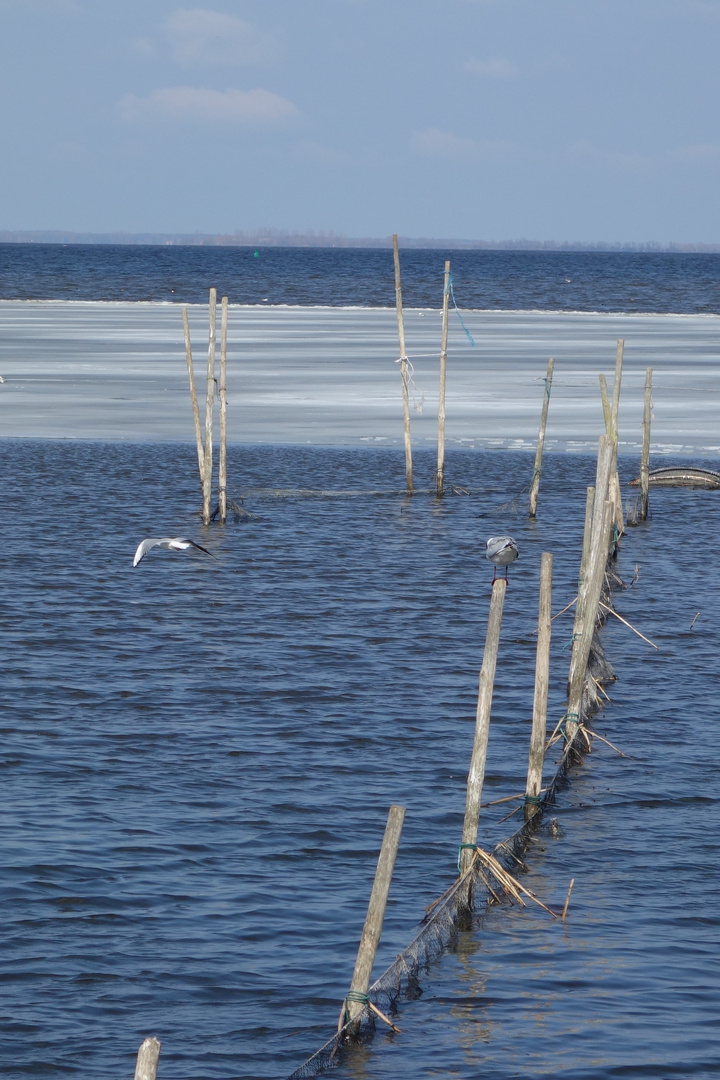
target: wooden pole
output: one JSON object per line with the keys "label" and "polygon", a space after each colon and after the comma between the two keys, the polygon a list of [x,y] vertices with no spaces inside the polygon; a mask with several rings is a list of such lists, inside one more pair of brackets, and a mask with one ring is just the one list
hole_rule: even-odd
{"label": "wooden pole", "polygon": [[149,1037],[143,1041],[138,1052],[135,1073],[135,1080],[156,1080],[157,1070],[161,1044],[157,1038]]}
{"label": "wooden pole", "polygon": [[448,328],[450,279],[451,261],[445,261],[441,341],[439,397],[438,410],[438,459],[436,479],[437,487],[436,491],[438,498],[443,496],[444,474],[445,430],[445,405]]}
{"label": "wooden pole", "polygon": [[585,520],[583,538],[583,545],[578,582],[578,590],[580,590],[587,568],[587,563],[590,546],[595,490],[594,486],[588,486],[586,493],[586,503]]}
{"label": "wooden pole", "polygon": [[643,441],[640,471],[641,500],[640,511],[640,520],[647,520],[649,505],[649,464],[650,442],[652,383],[653,368],[647,368],[644,393],[643,436]]}
{"label": "wooden pole", "polygon": [[220,424],[219,437],[219,469],[218,484],[219,506],[219,520],[221,524],[225,524],[227,515],[227,421],[226,411],[227,405],[226,385],[227,349],[228,297],[223,297],[222,301],[219,394],[220,403],[219,408],[219,420]]}
{"label": "wooden pole", "polygon": [[622,497],[617,468],[618,435],[615,424],[613,408],[608,396],[607,382],[603,373],[599,377],[602,403],[606,433],[612,441],[613,445],[614,462],[611,473],[611,495],[614,505],[614,517],[618,530],[619,535],[624,531],[624,522],[622,504]]}
{"label": "wooden pole", "polygon": [[410,423],[408,376],[408,359],[406,355],[399,255],[398,240],[397,234],[393,234],[393,247],[395,278],[397,319],[399,339],[404,423],[404,437],[406,472],[406,486],[408,495],[413,495],[413,480]]}
{"label": "wooden pole", "polygon": [[498,578],[493,584],[487,632],[480,675],[474,741],[467,785],[466,804],[459,863],[461,874],[470,866],[473,856],[472,846],[476,845],[486,760],[493,689],[499,644],[503,607],[507,584],[505,578]]}
{"label": "wooden pole", "polygon": [[536,517],[538,495],[539,491],[543,452],[550,396],[554,367],[554,358],[551,357],[548,362],[545,383],[545,392],[542,409],[533,476],[531,484],[529,500],[529,515],[531,519]]}
{"label": "wooden pole", "polygon": [[405,811],[401,806],[394,805],[390,808],[372,890],[349,993],[346,1002],[347,1015],[351,1021],[359,1016],[365,1008],[371,973],[381,935],[388,895],[400,840]]}
{"label": "wooden pole", "polygon": [[213,457],[212,440],[212,427],[215,390],[214,370],[215,364],[216,330],[216,290],[213,286],[209,292],[209,337],[205,426],[204,470],[203,479],[203,524],[209,524],[211,516],[212,482],[212,461]]}
{"label": "wooden pole", "polygon": [[187,308],[183,305],[182,312],[186,357],[194,422],[198,462],[201,484],[204,482],[204,454],[198,401],[195,382],[189,325],[187,312]]}
{"label": "wooden pole", "polygon": [[612,436],[614,445],[613,498],[615,505],[615,513],[614,518],[619,536],[624,532],[624,520],[621,489],[617,467],[619,432],[619,422],[618,417],[624,350],[624,339],[618,339],[616,351],[616,360],[611,409],[612,419]]}
{"label": "wooden pole", "polygon": [[613,519],[613,505],[611,500],[605,499],[599,528],[593,533],[586,576],[583,584],[585,595],[580,622],[576,621],[568,684],[568,698],[566,731],[569,738],[573,739],[579,723],[584,682],[596,620],[608,554],[609,537]]}
{"label": "wooden pole", "polygon": [[544,552],[541,556],[541,561],[537,648],[531,741],[530,745],[524,813],[525,821],[529,820],[539,810],[539,798],[542,785],[549,681],[553,553]]}

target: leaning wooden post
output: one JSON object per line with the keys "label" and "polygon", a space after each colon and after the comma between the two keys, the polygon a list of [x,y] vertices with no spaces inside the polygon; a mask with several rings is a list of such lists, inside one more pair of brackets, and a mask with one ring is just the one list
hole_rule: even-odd
{"label": "leaning wooden post", "polygon": [[227,406],[226,383],[227,347],[228,298],[223,296],[222,301],[219,394],[219,421],[220,425],[219,438],[219,473],[218,478],[219,520],[221,524],[225,524],[227,513],[227,421],[226,410]]}
{"label": "leaning wooden post", "polygon": [[649,465],[650,441],[652,382],[652,368],[647,368],[644,393],[643,440],[640,474],[641,497],[640,514],[640,520],[647,520],[649,504]]}
{"label": "leaning wooden post", "polygon": [[590,545],[592,525],[592,518],[594,505],[595,487],[590,485],[586,491],[586,504],[585,519],[583,537],[583,545],[578,582],[578,592],[582,585],[586,571]]}
{"label": "leaning wooden post", "polygon": [[198,462],[201,484],[204,482],[204,454],[198,401],[195,382],[189,325],[187,312],[187,308],[183,305],[182,312],[186,357],[195,431]]}
{"label": "leaning wooden post", "polygon": [[411,449],[408,377],[408,359],[406,355],[400,269],[398,242],[397,234],[393,234],[393,243],[397,316],[400,352],[400,361],[403,404],[404,426],[404,437],[406,472],[406,486],[408,495],[413,495],[412,453]]}
{"label": "leaning wooden post", "polygon": [[436,479],[437,486],[436,491],[438,498],[443,496],[444,474],[445,430],[445,408],[446,374],[450,280],[451,261],[445,261],[441,340],[439,397],[438,410],[438,459]]}
{"label": "leaning wooden post", "polygon": [[498,578],[493,584],[487,632],[480,675],[474,741],[467,784],[466,805],[459,861],[459,868],[461,873],[468,869],[473,859],[473,849],[477,841],[480,808],[484,778],[493,690],[498,651],[504,601],[507,585],[505,578]]}
{"label": "leaning wooden post", "polygon": [[401,835],[405,812],[403,807],[394,805],[390,808],[374,881],[351,984],[345,1003],[345,1011],[349,1020],[354,1020],[362,1013],[368,1003],[367,996],[373,964],[381,936],[387,900]]}
{"label": "leaning wooden post", "polygon": [[212,482],[212,462],[213,458],[212,443],[212,426],[215,389],[215,378],[214,374],[216,337],[216,290],[213,286],[209,292],[209,337],[205,426],[204,470],[203,481],[203,524],[209,524],[211,516]]}
{"label": "leaning wooden post", "polygon": [[156,1080],[157,1070],[161,1044],[157,1038],[149,1037],[143,1041],[138,1052],[135,1073],[135,1080]]}
{"label": "leaning wooden post", "polygon": [[617,466],[618,445],[619,437],[619,424],[618,417],[624,350],[624,339],[618,339],[616,351],[616,360],[611,409],[612,419],[612,436],[614,444],[614,465],[613,484],[615,507],[615,523],[620,536],[624,531],[624,520],[622,502],[622,495]]}
{"label": "leaning wooden post", "polygon": [[544,552],[541,556],[538,632],[532,726],[524,810],[524,817],[527,822],[538,811],[542,786],[549,678],[551,627],[551,608],[553,557],[552,553]]}
{"label": "leaning wooden post", "polygon": [[535,518],[536,514],[541,472],[548,411],[554,367],[554,358],[549,358],[545,383],[545,394],[543,400],[533,476],[531,484],[529,500],[529,518]]}
{"label": "leaning wooden post", "polygon": [[579,627],[576,619],[576,633],[574,637],[568,684],[568,700],[565,729],[569,740],[573,740],[581,719],[582,695],[592,640],[595,629],[600,598],[607,563],[609,538],[613,519],[613,502],[607,498],[604,503],[600,525],[593,534],[585,583],[585,600]]}

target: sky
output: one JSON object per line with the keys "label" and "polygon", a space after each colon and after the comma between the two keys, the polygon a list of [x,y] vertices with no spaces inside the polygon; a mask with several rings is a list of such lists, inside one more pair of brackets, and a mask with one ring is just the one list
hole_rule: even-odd
{"label": "sky", "polygon": [[500,241],[720,243],[720,0],[203,0],[197,5],[158,0],[0,0],[0,230],[68,230],[84,232],[228,233],[266,228],[367,237],[400,236]]}

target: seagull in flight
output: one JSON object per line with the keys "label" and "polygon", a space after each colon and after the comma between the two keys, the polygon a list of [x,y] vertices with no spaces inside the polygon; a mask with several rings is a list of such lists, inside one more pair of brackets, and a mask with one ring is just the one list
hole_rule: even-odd
{"label": "seagull in flight", "polygon": [[497,577],[497,569],[500,565],[505,567],[505,580],[507,581],[508,568],[509,564],[517,559],[519,555],[519,550],[516,542],[511,536],[502,536],[488,538],[486,549],[486,556],[494,565],[494,571],[493,584]]}
{"label": "seagull in flight", "polygon": [[213,557],[212,553],[200,545],[189,539],[181,537],[175,537],[173,538],[147,538],[140,543],[136,551],[133,561],[133,567],[137,566],[152,547],[159,546],[167,550],[180,551],[193,547]]}

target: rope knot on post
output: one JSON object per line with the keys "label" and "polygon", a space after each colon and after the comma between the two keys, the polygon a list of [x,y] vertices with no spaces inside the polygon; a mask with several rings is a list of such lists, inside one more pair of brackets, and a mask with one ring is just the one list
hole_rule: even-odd
{"label": "rope knot on post", "polygon": [[478,848],[476,843],[461,843],[459,846],[458,852],[457,869],[459,874],[461,871],[461,858],[463,850],[470,850],[474,851]]}

